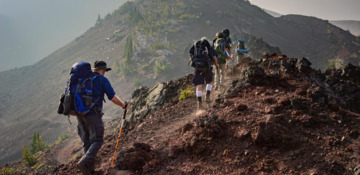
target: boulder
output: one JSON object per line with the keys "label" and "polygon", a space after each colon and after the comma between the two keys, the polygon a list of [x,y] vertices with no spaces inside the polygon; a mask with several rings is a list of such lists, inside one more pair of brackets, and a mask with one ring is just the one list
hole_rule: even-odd
{"label": "boulder", "polygon": [[257,66],[251,66],[253,67],[248,67],[242,70],[244,71],[241,72],[241,76],[240,78],[243,83],[249,83],[253,85],[261,84],[261,83],[266,77],[266,75],[264,69],[260,68]]}
{"label": "boulder", "polygon": [[150,145],[143,143],[134,143],[132,148],[123,151],[118,155],[116,163],[116,167],[120,170],[126,170],[139,171],[141,172],[144,168],[145,167],[150,166],[148,165],[153,166],[153,167],[157,165],[156,162],[158,162],[159,156],[152,151]]}
{"label": "boulder", "polygon": [[310,64],[311,66],[311,62],[305,58],[303,57],[302,59],[298,59],[296,64],[296,68],[297,68],[299,72],[303,73],[311,69]]}
{"label": "boulder", "polygon": [[257,127],[253,133],[252,131],[252,139],[254,143],[258,146],[263,147],[263,146],[271,148],[275,148],[286,147],[293,143],[293,139],[291,136],[289,128],[281,124],[280,119],[278,116],[270,115],[266,115],[265,117],[265,121],[263,121],[259,122]]}

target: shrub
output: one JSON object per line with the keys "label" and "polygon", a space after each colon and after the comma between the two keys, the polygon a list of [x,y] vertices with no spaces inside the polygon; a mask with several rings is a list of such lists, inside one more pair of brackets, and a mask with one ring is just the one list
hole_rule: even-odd
{"label": "shrub", "polygon": [[109,12],[104,18],[106,20],[110,19],[111,15]]}
{"label": "shrub", "polygon": [[179,17],[181,20],[186,19],[194,19],[197,17],[195,15],[185,14],[184,14]]}
{"label": "shrub", "polygon": [[35,132],[35,130],[32,137],[32,140],[30,144],[30,151],[33,155],[34,154],[39,151],[41,151],[49,147],[46,142],[43,141],[42,136],[39,135],[39,132]]}
{"label": "shrub", "polygon": [[23,160],[23,164],[26,166],[30,166],[34,165],[37,161],[35,157],[31,154],[26,146],[24,146],[22,154]]}
{"label": "shrub", "polygon": [[70,136],[67,134],[62,134],[64,135],[59,136],[55,143],[58,144],[62,142],[68,138]]}
{"label": "shrub", "polygon": [[138,87],[142,85],[142,82],[140,81],[141,80],[135,77],[133,80],[133,83],[134,87]]}
{"label": "shrub", "polygon": [[43,168],[44,164],[40,164],[40,166],[39,164],[35,170],[36,171],[38,171],[42,166]]}
{"label": "shrub", "polygon": [[9,168],[3,167],[0,173],[0,175],[10,175],[15,174],[15,170],[11,168]]}
{"label": "shrub", "polygon": [[136,70],[132,65],[127,64],[123,63],[125,64],[121,64],[120,67],[120,72],[117,74],[120,76],[127,76],[137,71]]}
{"label": "shrub", "polygon": [[163,63],[159,61],[154,65],[153,70],[155,71],[153,72],[160,74],[158,73],[163,73],[168,72],[171,68],[169,63]]}
{"label": "shrub", "polygon": [[152,44],[152,48],[155,50],[159,50],[166,49],[166,46],[161,42],[155,42]]}
{"label": "shrub", "polygon": [[192,91],[190,86],[189,86],[185,89],[180,89],[180,92],[179,101],[186,100],[184,99],[190,98],[194,95],[194,91]]}
{"label": "shrub", "polygon": [[176,51],[176,47],[171,44],[169,44],[169,43],[165,45],[163,42],[158,40],[159,41],[154,42],[151,46],[152,46],[153,50],[162,50],[164,49],[172,51]]}
{"label": "shrub", "polygon": [[344,68],[345,66],[345,64],[339,59],[333,58],[335,59],[329,59],[328,62],[327,68],[333,69],[334,68]]}

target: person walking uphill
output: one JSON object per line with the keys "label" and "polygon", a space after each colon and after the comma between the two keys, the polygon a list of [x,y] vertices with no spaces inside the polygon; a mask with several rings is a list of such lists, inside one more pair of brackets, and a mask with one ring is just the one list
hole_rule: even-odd
{"label": "person walking uphill", "polygon": [[192,81],[193,83],[196,87],[196,94],[198,106],[198,109],[203,109],[202,102],[202,87],[206,82],[206,95],[205,102],[209,103],[211,102],[210,98],[210,94],[212,89],[212,85],[211,83],[213,80],[212,64],[213,64],[218,68],[217,60],[215,51],[211,46],[206,37],[202,37],[200,41],[195,42],[189,51],[191,59],[190,58],[191,66],[194,67],[194,76]]}
{"label": "person walking uphill", "polygon": [[[106,72],[112,69],[107,67],[106,62],[102,61],[96,61],[93,68],[94,72],[91,81],[93,89],[92,90],[92,108],[87,114],[83,115],[76,115],[78,122],[78,133],[83,143],[84,152],[83,156],[77,164],[78,167],[84,175],[91,174],[94,172],[95,157],[100,148],[103,143],[104,133],[104,124],[102,120],[103,113],[102,110],[104,98],[104,94],[106,94],[109,100],[116,104],[124,109],[125,108],[125,104],[115,93],[108,79],[104,76]],[[126,109],[128,109],[130,105],[126,105]]]}
{"label": "person walking uphill", "polygon": [[219,32],[219,33],[216,34],[216,39],[213,44],[218,57],[217,57],[218,59],[217,60],[219,65],[220,71],[217,71],[215,75],[215,90],[218,90],[224,82],[225,72],[226,64],[226,60],[232,59],[233,58],[233,54],[231,57],[228,51],[226,49],[226,45],[225,36],[224,34]]}

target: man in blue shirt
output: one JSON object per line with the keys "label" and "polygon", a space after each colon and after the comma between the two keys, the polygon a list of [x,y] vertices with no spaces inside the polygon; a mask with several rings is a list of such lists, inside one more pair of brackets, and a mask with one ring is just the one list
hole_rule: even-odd
{"label": "man in blue shirt", "polygon": [[95,158],[97,153],[101,147],[103,143],[104,131],[104,124],[102,120],[103,113],[102,110],[104,98],[104,94],[106,94],[109,100],[116,104],[124,109],[128,109],[130,105],[125,106],[125,104],[115,93],[108,79],[104,76],[106,72],[112,69],[107,67],[106,62],[102,61],[96,61],[94,65],[94,71],[95,77],[93,81],[93,92],[94,100],[95,104],[93,108],[89,113],[84,116],[77,116],[78,124],[78,133],[83,143],[84,152],[83,156],[77,164],[82,173],[87,175],[93,173],[94,169]]}

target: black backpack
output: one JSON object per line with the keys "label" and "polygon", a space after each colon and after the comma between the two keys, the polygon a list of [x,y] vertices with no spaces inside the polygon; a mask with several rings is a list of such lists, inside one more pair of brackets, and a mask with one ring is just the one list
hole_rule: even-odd
{"label": "black backpack", "polygon": [[222,33],[224,34],[224,38],[226,43],[226,45],[225,45],[227,49],[228,49],[232,48],[230,46],[231,42],[230,44],[230,33],[229,29],[224,29]]}
{"label": "black backpack", "polygon": [[210,65],[209,58],[209,51],[207,47],[205,42],[198,41],[193,44],[194,50],[194,52],[191,58],[191,66],[195,68],[196,70],[203,71],[209,69]]}

